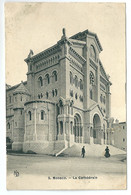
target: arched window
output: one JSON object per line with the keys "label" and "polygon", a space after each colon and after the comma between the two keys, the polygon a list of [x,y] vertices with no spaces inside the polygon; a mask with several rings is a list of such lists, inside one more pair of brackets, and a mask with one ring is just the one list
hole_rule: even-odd
{"label": "arched window", "polygon": [[76,100],[78,97],[77,92],[75,95]]}
{"label": "arched window", "polygon": [[48,91],[47,93],[46,91],[46,97],[48,100],[49,95]]}
{"label": "arched window", "polygon": [[40,76],[38,80],[39,80],[40,84],[40,86],[43,86],[43,80],[41,76]]}
{"label": "arched window", "polygon": [[60,130],[61,136],[63,133],[63,123],[64,122],[60,121]]}
{"label": "arched window", "polygon": [[70,96],[73,97],[73,90],[70,90]]}
{"label": "arched window", "polygon": [[90,50],[90,55],[93,60],[96,61],[96,52],[94,46],[91,45]]}
{"label": "arched window", "polygon": [[75,74],[75,87],[78,87],[78,78]]}
{"label": "arched window", "polygon": [[55,71],[54,70],[52,74],[53,76],[53,81],[55,81],[56,83],[57,79],[57,72]]}
{"label": "arched window", "polygon": [[90,99],[94,99],[93,98],[92,88],[90,91]]}
{"label": "arched window", "polygon": [[50,79],[49,74],[46,74],[45,77],[47,85],[48,84],[50,83]]}
{"label": "arched window", "polygon": [[30,121],[32,119],[31,112],[31,111],[28,112],[29,118]]}
{"label": "arched window", "polygon": [[80,88],[82,91],[83,87],[83,83],[81,79],[80,80]]}
{"label": "arched window", "polygon": [[73,84],[73,75],[71,71],[70,74],[70,83]]}
{"label": "arched window", "polygon": [[90,71],[90,84],[93,85],[94,85],[95,80],[94,75],[92,71]]}
{"label": "arched window", "polygon": [[52,95],[54,98],[55,93],[53,89],[52,91]]}
{"label": "arched window", "polygon": [[57,93],[57,89],[55,89],[55,96],[57,96],[58,92]]}
{"label": "arched window", "polygon": [[100,101],[102,104],[102,98],[103,100],[102,93],[100,97]]}
{"label": "arched window", "polygon": [[44,120],[45,118],[45,113],[42,109],[41,114],[41,120]]}

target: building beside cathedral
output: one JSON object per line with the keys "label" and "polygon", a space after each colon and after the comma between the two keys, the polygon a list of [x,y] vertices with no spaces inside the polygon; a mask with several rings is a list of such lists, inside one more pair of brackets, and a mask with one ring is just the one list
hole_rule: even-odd
{"label": "building beside cathedral", "polygon": [[117,119],[114,124],[113,122],[114,141],[114,144],[112,144],[116,147],[126,151],[127,149],[127,126],[126,122],[119,122]]}
{"label": "building beside cathedral", "polygon": [[102,47],[97,35],[87,30],[78,33],[68,38],[66,35],[65,29],[63,29],[63,34],[60,40],[53,46],[35,55],[34,55],[32,49],[25,61],[28,67],[27,77],[27,81],[26,81],[14,86],[6,85],[7,111],[6,115],[7,119],[7,136],[13,141],[12,146],[12,150],[22,150],[25,152],[31,150],[37,153],[50,154],[55,154],[71,146],[76,143],[95,144],[107,144],[112,144],[113,140],[113,131],[110,130],[111,120],[110,116],[111,108],[111,96],[110,89],[111,83],[108,76],[105,71],[99,56],[102,49]]}

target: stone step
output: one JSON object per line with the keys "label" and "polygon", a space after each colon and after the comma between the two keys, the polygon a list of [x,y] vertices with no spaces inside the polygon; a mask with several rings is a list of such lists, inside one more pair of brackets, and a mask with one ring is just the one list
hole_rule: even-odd
{"label": "stone step", "polygon": [[[107,145],[93,144],[89,145],[91,144],[86,144],[76,143],[73,145],[69,148],[68,148],[61,153],[61,155],[72,156],[72,157],[81,156],[81,151],[83,146],[85,146],[85,151],[86,151],[85,155],[88,156],[104,156],[105,152],[105,149]],[[124,154],[126,154],[126,152],[111,145],[108,145],[110,152],[111,155]]]}

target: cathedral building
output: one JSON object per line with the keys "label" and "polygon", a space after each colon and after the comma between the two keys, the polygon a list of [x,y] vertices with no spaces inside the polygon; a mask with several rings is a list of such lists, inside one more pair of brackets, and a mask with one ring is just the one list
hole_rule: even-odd
{"label": "cathedral building", "polygon": [[103,144],[112,144],[112,133],[110,129],[111,95],[110,90],[111,83],[108,76],[105,71],[99,56],[102,49],[102,47],[97,35],[87,30],[78,33],[68,38],[66,35],[65,29],[63,29],[63,35],[57,43],[51,47],[35,55],[34,55],[32,49],[25,61],[28,67],[27,77],[27,81],[26,81],[14,86],[6,85],[6,99],[7,103],[6,105],[7,111],[6,115],[7,127],[7,135],[12,141],[12,148],[15,152],[21,150],[25,152],[31,150],[37,153],[50,154],[55,154],[60,152],[76,143],[91,144]]}

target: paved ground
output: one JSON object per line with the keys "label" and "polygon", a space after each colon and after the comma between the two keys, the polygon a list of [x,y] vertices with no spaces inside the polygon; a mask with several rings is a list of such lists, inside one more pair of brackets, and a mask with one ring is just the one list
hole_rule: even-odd
{"label": "paved ground", "polygon": [[[37,155],[7,155],[7,188],[10,189],[24,189],[22,188],[29,189],[59,189],[57,188],[66,189],[76,189],[74,188],[82,189],[86,188],[87,189],[91,189],[95,186],[96,189],[122,189],[126,187],[126,155],[122,154],[115,155],[109,158],[101,157],[88,157],[84,158],[78,157],[56,157],[44,155]],[[16,169],[19,173],[19,177],[15,177],[13,174]],[[53,179],[54,176],[57,179]],[[85,179],[80,179],[83,177]],[[88,178],[93,177],[95,178]]]}

